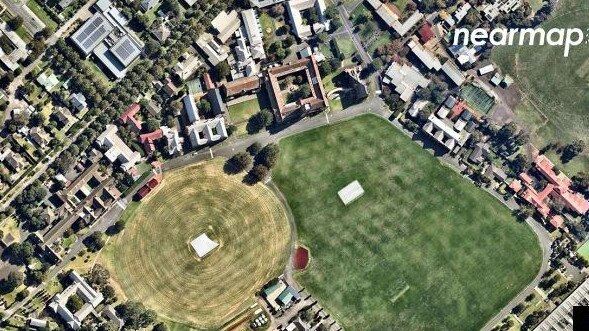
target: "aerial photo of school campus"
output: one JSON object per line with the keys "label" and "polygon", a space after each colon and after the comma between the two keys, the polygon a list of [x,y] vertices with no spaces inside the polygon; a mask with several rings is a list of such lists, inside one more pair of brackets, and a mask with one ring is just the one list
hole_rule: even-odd
{"label": "aerial photo of school campus", "polygon": [[471,331],[589,331],[589,43],[589,3],[581,0],[0,0],[0,330],[167,331]]}

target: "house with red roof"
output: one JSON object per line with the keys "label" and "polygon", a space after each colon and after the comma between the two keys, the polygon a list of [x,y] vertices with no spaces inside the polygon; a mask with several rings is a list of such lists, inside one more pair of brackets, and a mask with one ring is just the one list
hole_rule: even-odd
{"label": "house with red roof", "polygon": [[143,145],[145,150],[147,154],[152,154],[155,150],[155,140],[157,140],[163,137],[164,136],[163,131],[161,128],[150,133],[142,134],[140,136],[140,140]]}
{"label": "house with red roof", "polygon": [[156,173],[146,184],[137,191],[136,196],[140,201],[144,198],[156,188],[161,182],[163,178],[161,171],[154,169]]}
{"label": "house with red roof", "polygon": [[558,215],[554,215],[550,220],[550,224],[556,229],[562,228],[564,224],[564,220],[562,216]]}
{"label": "house with red roof", "polygon": [[431,40],[431,39],[435,37],[435,35],[432,29],[432,25],[429,23],[425,23],[418,31],[418,32],[420,39],[424,44]]}
{"label": "house with red roof", "polygon": [[550,200],[560,202],[568,209],[578,214],[583,215],[589,211],[589,201],[581,194],[574,191],[571,187],[571,179],[554,167],[554,165],[545,155],[538,155],[534,161],[534,165],[538,172],[549,182],[542,191],[538,192],[533,186],[534,180],[528,173],[521,173],[518,180],[514,180],[509,187],[523,199],[532,205],[541,216],[546,219],[550,219],[550,223],[556,228],[562,227],[563,223],[562,217],[558,215],[554,215],[549,204]]}
{"label": "house with red roof", "polygon": [[211,90],[215,88],[215,84],[213,82],[209,73],[208,72],[203,75],[203,78],[206,90]]}
{"label": "house with red roof", "polygon": [[130,126],[134,131],[139,132],[141,131],[142,127],[142,123],[134,117],[139,112],[140,108],[140,105],[136,103],[133,103],[123,112],[119,118],[120,122],[122,123]]}
{"label": "house with red roof", "polygon": [[535,166],[546,178],[550,183],[554,185],[554,189],[552,192],[553,199],[554,198],[562,203],[568,208],[582,215],[589,211],[589,200],[585,199],[583,195],[571,189],[572,180],[553,166],[553,164],[545,155],[539,155],[535,161]]}

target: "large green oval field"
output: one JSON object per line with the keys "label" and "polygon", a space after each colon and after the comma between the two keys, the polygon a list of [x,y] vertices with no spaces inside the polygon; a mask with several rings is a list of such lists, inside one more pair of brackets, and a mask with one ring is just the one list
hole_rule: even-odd
{"label": "large green oval field", "polygon": [[[160,188],[141,202],[130,218],[124,231],[109,244],[101,257],[101,262],[108,266],[117,284],[128,299],[139,301],[157,312],[160,317],[201,330],[217,330],[226,322],[255,302],[255,294],[266,282],[282,273],[290,252],[290,231],[285,212],[280,202],[269,189],[261,184],[251,186],[241,183],[241,176],[229,176],[222,172],[223,162],[218,159],[166,173]],[[203,233],[221,245],[203,258],[199,258],[190,245],[190,241]]]}
{"label": "large green oval field", "polygon": [[[287,198],[296,220],[298,240],[311,249],[312,260],[308,269],[296,277],[347,330],[475,330],[481,327],[536,276],[541,264],[541,250],[534,234],[526,225],[517,222],[506,207],[489,195],[439,163],[436,159],[384,120],[370,114],[356,119],[293,136],[280,142],[281,150],[279,164],[272,177]],[[359,180],[365,191],[365,195],[345,208],[336,193],[353,180]]]}

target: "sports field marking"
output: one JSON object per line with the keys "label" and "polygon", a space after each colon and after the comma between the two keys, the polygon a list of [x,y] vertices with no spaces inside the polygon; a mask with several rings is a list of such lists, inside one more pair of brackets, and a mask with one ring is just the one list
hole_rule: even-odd
{"label": "sports field marking", "polygon": [[390,300],[392,304],[393,303],[394,303],[406,293],[410,288],[410,286],[409,285],[405,285],[407,286],[400,292]]}

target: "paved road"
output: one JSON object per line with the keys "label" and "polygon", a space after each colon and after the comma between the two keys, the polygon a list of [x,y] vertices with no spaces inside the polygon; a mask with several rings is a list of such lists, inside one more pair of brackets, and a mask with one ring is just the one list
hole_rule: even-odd
{"label": "paved road", "polygon": [[263,145],[278,142],[280,139],[331,123],[341,122],[360,115],[368,113],[373,113],[379,115],[387,114],[388,111],[383,101],[376,97],[371,97],[361,104],[355,105],[344,110],[332,113],[321,113],[313,117],[308,117],[303,119],[280,131],[271,133],[266,131],[258,134],[237,140],[231,140],[208,149],[203,149],[195,153],[191,153],[165,162],[162,166],[163,171],[167,171],[185,166],[193,163],[200,162],[219,156],[227,158],[232,156],[236,153],[244,150],[254,142],[258,142]]}
{"label": "paved road", "polygon": [[1,206],[0,205],[0,210],[7,208],[14,199],[27,187],[44,174],[49,167],[71,144],[71,143],[75,142],[79,135],[83,133],[85,129],[89,126],[92,121],[88,121],[81,130],[77,131],[74,135],[68,138],[69,144],[68,141],[61,151],[52,155],[48,157],[47,161],[39,163],[35,166],[34,174],[20,182],[16,187],[11,188],[6,194],[3,198],[3,202]]}
{"label": "paved road", "polygon": [[[26,108],[26,103],[25,102],[16,98],[16,88],[23,83],[24,77],[36,67],[41,60],[42,56],[23,69],[22,73],[14,79],[7,89],[7,93],[9,101],[9,110],[16,108]],[[33,176],[20,183],[18,187],[13,191],[11,191],[6,195],[10,197],[0,206],[0,210],[5,209],[10,203],[21,191],[45,172],[50,164],[56,159],[61,152],[49,158],[47,162],[37,165]],[[67,22],[52,36],[46,41],[48,47],[55,44],[60,37],[66,32],[77,19],[86,20],[91,14],[88,8],[96,1],[89,1]],[[92,121],[88,121],[83,129],[78,131],[74,136],[68,137],[70,142],[75,141],[78,137],[90,123]],[[5,119],[9,118],[9,111],[6,111],[7,115]],[[69,146],[65,146],[62,151],[66,149]],[[0,123],[0,127],[4,124]]]}
{"label": "paved road", "polygon": [[12,14],[20,16],[23,18],[23,24],[27,30],[31,32],[33,35],[45,28],[45,24],[26,6],[26,1],[22,0],[2,0],[0,1]]}

